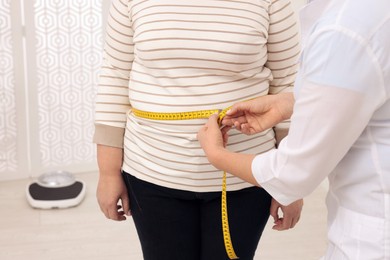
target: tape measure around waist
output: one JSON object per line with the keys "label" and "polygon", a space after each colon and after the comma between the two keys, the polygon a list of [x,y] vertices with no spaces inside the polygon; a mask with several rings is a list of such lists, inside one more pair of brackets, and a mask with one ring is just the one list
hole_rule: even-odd
{"label": "tape measure around waist", "polygon": [[[176,112],[172,113],[160,112],[153,112],[140,110],[133,108],[131,112],[136,116],[142,118],[154,120],[180,120],[203,119],[208,119],[212,115],[218,113],[219,117],[218,118],[219,124],[230,108],[229,106],[228,108],[221,110],[216,109],[208,110],[204,110],[185,112]],[[239,259],[234,251],[231,239],[228,219],[227,206],[226,183],[226,172],[223,172],[222,184],[221,207],[222,224],[223,234],[225,249],[229,259]]]}
{"label": "tape measure around waist", "polygon": [[219,116],[219,122],[220,122],[230,108],[229,106],[228,108],[221,110],[219,109],[203,110],[184,112],[157,112],[145,111],[133,108],[132,107],[131,112],[136,116],[142,118],[154,120],[180,120],[203,119],[208,119],[211,115],[216,114],[220,115]]}

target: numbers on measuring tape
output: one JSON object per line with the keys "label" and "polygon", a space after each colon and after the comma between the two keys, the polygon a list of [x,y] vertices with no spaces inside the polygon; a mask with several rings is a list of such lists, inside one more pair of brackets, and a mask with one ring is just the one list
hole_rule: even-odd
{"label": "numbers on measuring tape", "polygon": [[132,112],[135,116],[148,119],[157,120],[180,120],[201,119],[205,119],[209,117],[213,114],[218,112],[220,111],[216,109],[214,110],[205,110],[189,112],[181,112],[171,113],[155,112],[143,111],[136,109],[132,108]]}
{"label": "numbers on measuring tape", "polygon": [[223,233],[225,249],[228,255],[229,259],[239,259],[234,250],[233,247],[231,239],[229,225],[228,218],[227,205],[226,184],[226,172],[223,172],[222,189],[221,204],[222,224]]}
{"label": "numbers on measuring tape", "polygon": [[223,110],[216,109],[208,110],[204,110],[185,112],[178,112],[170,113],[160,112],[156,112],[144,111],[133,108],[132,109],[131,111],[135,116],[147,119],[156,120],[179,120],[202,119],[206,119],[210,117],[210,116],[214,114],[218,114],[218,122],[220,123],[223,118],[230,107]]}

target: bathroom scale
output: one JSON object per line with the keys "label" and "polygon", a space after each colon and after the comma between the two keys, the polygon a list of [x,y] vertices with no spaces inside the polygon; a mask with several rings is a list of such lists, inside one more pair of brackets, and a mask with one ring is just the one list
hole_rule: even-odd
{"label": "bathroom scale", "polygon": [[46,209],[67,208],[76,206],[81,203],[85,196],[86,192],[86,186],[84,182],[76,179],[72,174],[66,171],[57,171],[45,173],[38,177],[37,180],[27,185],[26,194],[28,203],[34,208]]}

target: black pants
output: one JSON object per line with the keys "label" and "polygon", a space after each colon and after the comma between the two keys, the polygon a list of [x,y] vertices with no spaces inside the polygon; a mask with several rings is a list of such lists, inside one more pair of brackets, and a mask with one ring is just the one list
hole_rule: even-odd
{"label": "black pants", "polygon": [[[130,206],[134,221],[137,230],[145,260],[223,260],[228,259],[224,246],[221,217],[221,192],[192,192],[166,188],[140,180],[128,174],[123,174],[130,198]],[[240,260],[248,260],[253,259],[260,237],[269,217],[269,212],[271,197],[265,190],[257,187],[253,187],[227,193],[227,205],[230,231],[233,247]]]}

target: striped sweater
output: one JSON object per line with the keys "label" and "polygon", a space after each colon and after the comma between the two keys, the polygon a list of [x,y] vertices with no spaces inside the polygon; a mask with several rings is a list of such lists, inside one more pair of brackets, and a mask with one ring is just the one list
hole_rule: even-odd
{"label": "striped sweater", "polygon": [[[96,103],[94,143],[124,148],[123,170],[143,180],[166,187],[197,192],[220,191],[222,172],[210,165],[196,138],[197,130],[206,123],[206,119],[162,121],[138,118],[131,113],[131,107],[146,111],[161,112],[182,112],[211,109],[223,109],[237,102],[259,96],[292,90],[297,68],[297,58],[300,52],[297,20],[288,0],[158,0],[113,0],[108,14],[103,62],[100,74]],[[258,154],[275,148],[275,133],[288,129],[288,122],[284,122],[274,128],[249,137],[232,130],[229,139],[228,149],[238,152]],[[227,190],[236,190],[252,186],[228,173]]]}

